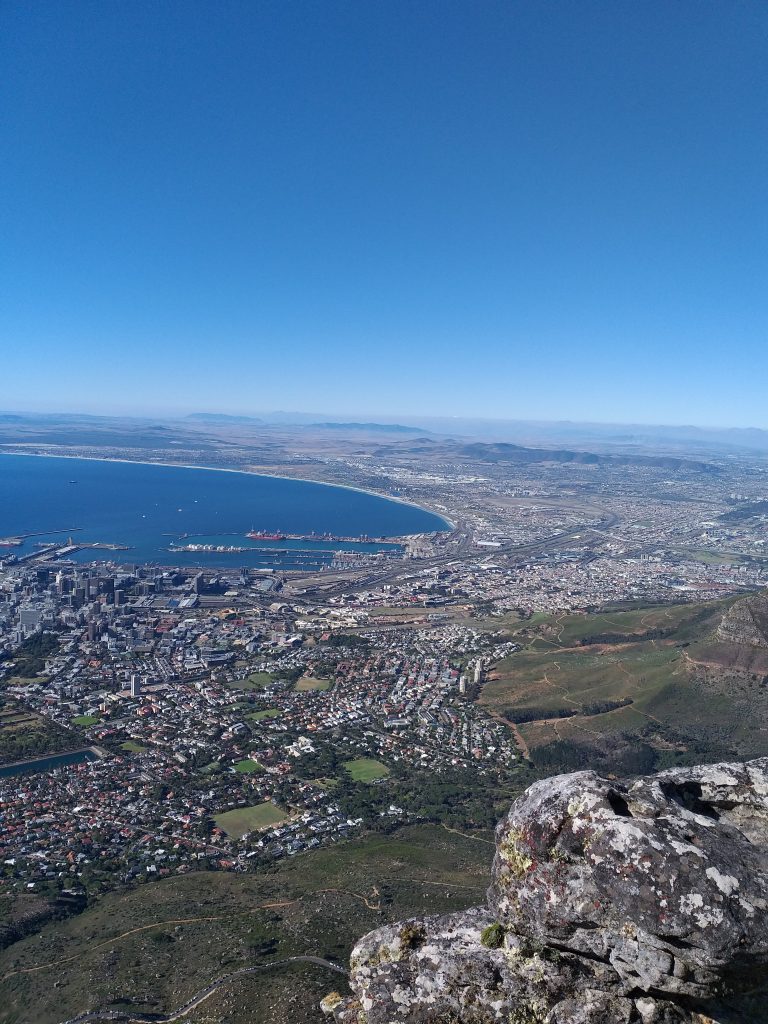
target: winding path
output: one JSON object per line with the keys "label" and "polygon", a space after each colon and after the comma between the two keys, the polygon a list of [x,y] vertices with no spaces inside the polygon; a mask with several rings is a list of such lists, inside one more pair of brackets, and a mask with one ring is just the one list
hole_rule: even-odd
{"label": "winding path", "polygon": [[39,965],[14,969],[1,977],[0,984],[15,976],[33,973],[65,965],[82,958],[101,948],[114,945],[130,936],[143,932],[172,925],[192,924],[228,920],[234,917],[248,916],[260,910],[288,907],[310,897],[327,893],[335,893],[349,896],[363,903],[370,910],[378,912],[381,908],[381,901],[376,890],[372,895],[376,902],[363,895],[339,888],[326,888],[316,890],[294,899],[264,903],[243,911],[218,915],[158,921],[131,929],[82,950],[75,954]]}
{"label": "winding path", "polygon": [[206,1000],[220,988],[238,978],[298,962],[311,964],[334,972],[346,977],[348,972],[339,965],[320,957],[308,955],[300,955],[242,969],[216,979],[199,991],[180,1007],[168,1014],[148,1014],[109,1010],[87,1012],[69,1019],[61,1024],[85,1024],[92,1021],[111,1021],[134,1022],[138,1024],[170,1024],[179,1020]]}
{"label": "winding path", "polygon": [[[487,839],[483,837],[466,833],[450,827],[444,823],[441,823],[443,828],[448,832],[476,841],[482,842],[495,847],[495,841]],[[422,880],[431,884],[451,884],[440,882],[435,883],[425,879],[426,880]]]}

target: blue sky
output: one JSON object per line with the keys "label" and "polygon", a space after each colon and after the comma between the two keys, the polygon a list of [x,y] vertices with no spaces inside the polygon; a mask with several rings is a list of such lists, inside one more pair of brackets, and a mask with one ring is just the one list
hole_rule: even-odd
{"label": "blue sky", "polygon": [[768,426],[768,8],[763,1],[643,0],[504,0],[197,2],[7,0],[0,9],[1,133],[0,408],[134,412],[325,410],[343,415],[445,415]]}

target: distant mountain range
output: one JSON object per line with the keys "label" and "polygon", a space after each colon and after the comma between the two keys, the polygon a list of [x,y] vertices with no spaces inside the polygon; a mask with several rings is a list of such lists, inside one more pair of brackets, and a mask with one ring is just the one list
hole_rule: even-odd
{"label": "distant mountain range", "polygon": [[212,424],[256,424],[254,425],[264,424],[265,420],[255,417],[215,413],[194,413],[186,416],[185,419],[189,421]]}
{"label": "distant mountain range", "polygon": [[686,469],[692,471],[707,473],[720,473],[718,467],[708,463],[670,455],[617,454],[598,454],[594,452],[526,447],[504,442],[488,443],[479,442],[467,443],[454,440],[439,441],[421,437],[411,442],[403,442],[379,449],[373,454],[382,457],[395,457],[399,455],[424,455],[497,464],[525,464],[564,463],[613,466],[632,465],[655,467],[672,470]]}
{"label": "distant mountain range", "polygon": [[665,448],[675,454],[679,452],[745,453],[768,452],[768,430],[757,428],[711,428],[692,425],[671,425],[623,424],[564,421],[511,420],[452,417],[414,417],[408,425],[386,422],[386,418],[373,421],[354,421],[338,420],[324,413],[274,412],[260,412],[259,417],[240,417],[223,414],[193,414],[186,419],[215,424],[233,423],[275,425],[344,431],[357,431],[444,435],[493,442],[508,442],[524,446],[548,445],[561,448],[598,446],[620,450],[624,453],[643,448],[654,449]]}
{"label": "distant mountain range", "polygon": [[625,450],[633,448],[660,448],[721,452],[768,452],[768,430],[757,428],[712,428],[689,425],[656,425],[601,423],[562,421],[504,420],[430,417],[416,420],[435,432],[455,436],[473,437],[488,441],[508,441],[524,445],[548,444],[552,445],[609,446]]}
{"label": "distant mountain range", "polygon": [[429,432],[422,428],[393,423],[380,423],[372,422],[368,423],[356,422],[325,422],[309,424],[310,427],[329,430],[393,433],[404,433],[416,435],[422,435]]}
{"label": "distant mountain range", "polygon": [[289,415],[280,413],[273,416],[266,414],[262,417],[216,413],[194,413],[186,416],[185,421],[216,425],[269,425],[278,424],[288,426],[297,426],[308,429],[317,429],[347,432],[359,432],[404,433],[416,435],[430,433],[422,427],[409,426],[397,423],[335,421],[331,420],[320,422],[307,422],[303,416],[296,416],[296,422],[291,423]]}
{"label": "distant mountain range", "polygon": [[312,423],[307,421],[303,414],[297,415],[293,423],[289,414],[284,413],[266,414],[262,417],[254,416],[232,416],[227,413],[191,413],[183,418],[187,422],[217,424],[221,426],[233,425],[270,426],[276,425],[300,427],[306,430],[323,430],[354,431],[359,433],[406,434],[427,434],[431,432],[423,427],[410,427],[400,423],[370,423],[344,422],[337,420],[328,420]]}
{"label": "distant mountain range", "polygon": [[[507,444],[521,449],[547,447],[563,452],[581,449],[604,451],[624,456],[645,454],[674,457],[698,457],[768,454],[768,430],[757,428],[712,428],[684,425],[618,424],[562,421],[505,420],[453,417],[414,417],[409,424],[386,421],[386,417],[375,420],[341,420],[323,412],[306,413],[277,411],[262,412],[257,416],[210,412],[196,412],[177,417],[115,416],[80,413],[37,413],[0,410],[0,425],[11,428],[89,425],[109,429],[130,424],[139,430],[165,422],[177,430],[183,426],[236,427],[278,427],[321,430],[349,433],[429,435],[463,439],[468,443]],[[510,457],[510,451],[501,449],[495,455]],[[556,461],[575,461],[564,457]]]}

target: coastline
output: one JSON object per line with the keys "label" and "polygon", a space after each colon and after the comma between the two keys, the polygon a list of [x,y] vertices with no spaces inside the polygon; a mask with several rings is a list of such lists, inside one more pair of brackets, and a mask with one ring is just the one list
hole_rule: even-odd
{"label": "coastline", "polygon": [[220,467],[114,457],[56,453],[48,453],[0,450],[0,455],[10,455],[20,457],[30,457],[68,459],[75,461],[89,461],[131,464],[238,474],[254,477],[263,477],[349,490],[419,509],[437,517],[447,526],[446,533],[456,529],[456,524],[440,513],[431,508],[409,500],[384,494],[354,485],[289,476],[283,474],[255,472],[242,468]]}

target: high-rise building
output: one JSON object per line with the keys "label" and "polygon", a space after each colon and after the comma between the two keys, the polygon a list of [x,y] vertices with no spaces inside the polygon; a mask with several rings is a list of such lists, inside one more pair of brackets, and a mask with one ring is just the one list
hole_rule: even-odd
{"label": "high-rise building", "polygon": [[19,625],[25,636],[35,632],[40,626],[42,619],[42,610],[37,606],[22,606],[19,611]]}
{"label": "high-rise building", "polygon": [[56,576],[55,580],[58,591],[60,595],[68,594],[71,590],[72,585],[70,579],[61,571],[59,571]]}

